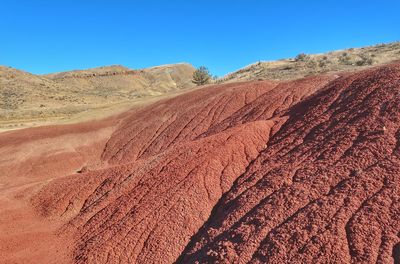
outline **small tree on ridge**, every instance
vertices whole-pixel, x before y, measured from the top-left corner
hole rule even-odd
[[[208,69],[206,67],[202,66],[201,66],[193,73],[193,77],[192,82],[199,86],[206,84],[210,81],[211,77],[211,76]]]

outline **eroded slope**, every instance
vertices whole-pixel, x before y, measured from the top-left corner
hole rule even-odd
[[[267,147],[221,199],[210,218],[194,238],[180,259],[180,263],[292,263],[390,263],[398,252],[400,224],[400,188],[400,150],[398,141],[400,133],[400,66],[395,65],[361,73],[334,81],[321,92],[287,111],[289,118],[285,124],[270,140]]]
[[[199,90],[171,99],[162,101],[146,107],[126,118],[107,143],[102,156],[103,163],[111,167],[98,171],[91,171],[74,175],[54,182],[44,188],[35,199],[35,204],[44,216],[72,217],[65,231],[74,233],[77,240],[75,262],[100,262],[115,261],[145,263],[170,263],[175,261],[193,236],[210,216],[212,209],[224,193],[228,191],[238,176],[244,173],[249,165],[265,147],[271,133],[276,132],[285,120],[280,114],[289,107],[335,78],[335,76],[326,76],[287,83],[262,82],[235,84],[211,87]],[[250,114],[249,108],[259,109]],[[270,98],[263,103],[263,99]]]
[[[60,237],[72,238],[70,261],[76,263],[294,263],[393,262],[399,252],[400,211],[399,205],[400,65],[394,64],[353,74],[329,75],[286,82],[253,82],[212,86],[154,103],[127,113],[107,139],[95,144],[97,161],[90,166],[79,165],[75,173],[68,176],[52,177],[51,181],[41,183],[39,190],[32,193],[31,203],[41,218],[64,224],[57,231]],[[57,153],[37,157],[36,162],[54,157]],[[65,163],[74,157],[65,157]],[[6,160],[2,168],[8,169]],[[14,140],[25,141],[17,136]],[[39,171],[45,171],[46,164]]]

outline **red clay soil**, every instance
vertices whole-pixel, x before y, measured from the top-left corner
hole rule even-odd
[[[289,82],[253,82],[207,87],[149,105],[120,117],[90,125],[65,126],[62,133],[58,127],[21,131],[0,135],[0,168],[2,172],[0,190],[0,215],[8,210],[9,218],[0,218],[0,255],[6,263],[48,263],[243,263],[399,263],[400,250],[400,63],[348,75],[311,77]],[[34,228],[11,225],[8,221],[23,222],[21,214],[29,214],[28,220]],[[40,222],[48,223],[49,229],[38,228]],[[9,211],[10,202],[22,205]],[[26,139],[27,132],[37,136]],[[16,233],[9,244],[10,232]]]
[[[40,216],[32,205],[32,197],[44,186],[55,179],[67,176],[85,167],[99,167],[100,159],[103,148],[122,116],[117,118],[110,118],[106,120],[90,122],[78,125],[44,127],[8,132],[0,134],[0,263],[69,263],[71,258],[69,250],[73,248],[74,242],[67,236],[60,236],[58,230],[66,223],[64,218],[44,218]]]

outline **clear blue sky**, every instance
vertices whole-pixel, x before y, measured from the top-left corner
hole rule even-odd
[[[341,0],[307,0],[267,1],[246,0],[240,1],[230,0],[216,1],[206,0],[200,1],[180,0],[158,1],[154,0],[128,1],[55,0],[49,1],[29,0],[0,0],[0,65],[6,65],[40,74],[114,64],[120,64],[133,68],[141,68],[169,63],[188,62],[197,66],[206,65],[213,74],[222,75],[257,61],[292,57],[301,52],[315,53],[351,47],[356,47],[400,40],[400,0],[363,1]]]

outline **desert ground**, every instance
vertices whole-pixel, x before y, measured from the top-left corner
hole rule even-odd
[[[251,80],[225,78],[217,83],[196,88],[189,84],[190,78],[176,77],[177,65],[153,69],[145,74],[161,73],[169,82],[155,77],[154,85],[138,88],[144,97],[127,102],[126,98],[132,91],[126,83],[137,73],[123,67],[117,67],[39,76],[2,68],[2,86],[6,74],[18,74],[39,87],[48,82],[68,94],[61,108],[77,112],[52,117],[52,109],[59,109],[58,99],[40,101],[42,90],[30,90],[18,81],[23,93],[13,96],[12,107],[3,112],[3,121],[24,128],[6,127],[0,135],[0,263],[349,263],[400,263],[400,64],[395,56],[369,65],[346,65],[346,69],[337,69],[311,74],[302,72],[295,78],[272,78],[265,80],[253,74]],[[115,93],[105,96],[97,88],[101,86],[108,90],[116,76],[122,79]],[[45,104],[42,116],[36,117],[36,104]],[[33,91],[39,99],[22,101]],[[185,75],[192,74],[191,66],[183,64]],[[312,59],[314,55],[301,60],[287,63],[300,64]],[[84,103],[88,103],[89,111],[76,111]],[[83,89],[70,97],[69,89]],[[386,52],[393,52],[393,46],[385,47]],[[6,91],[15,91],[14,85]]]

